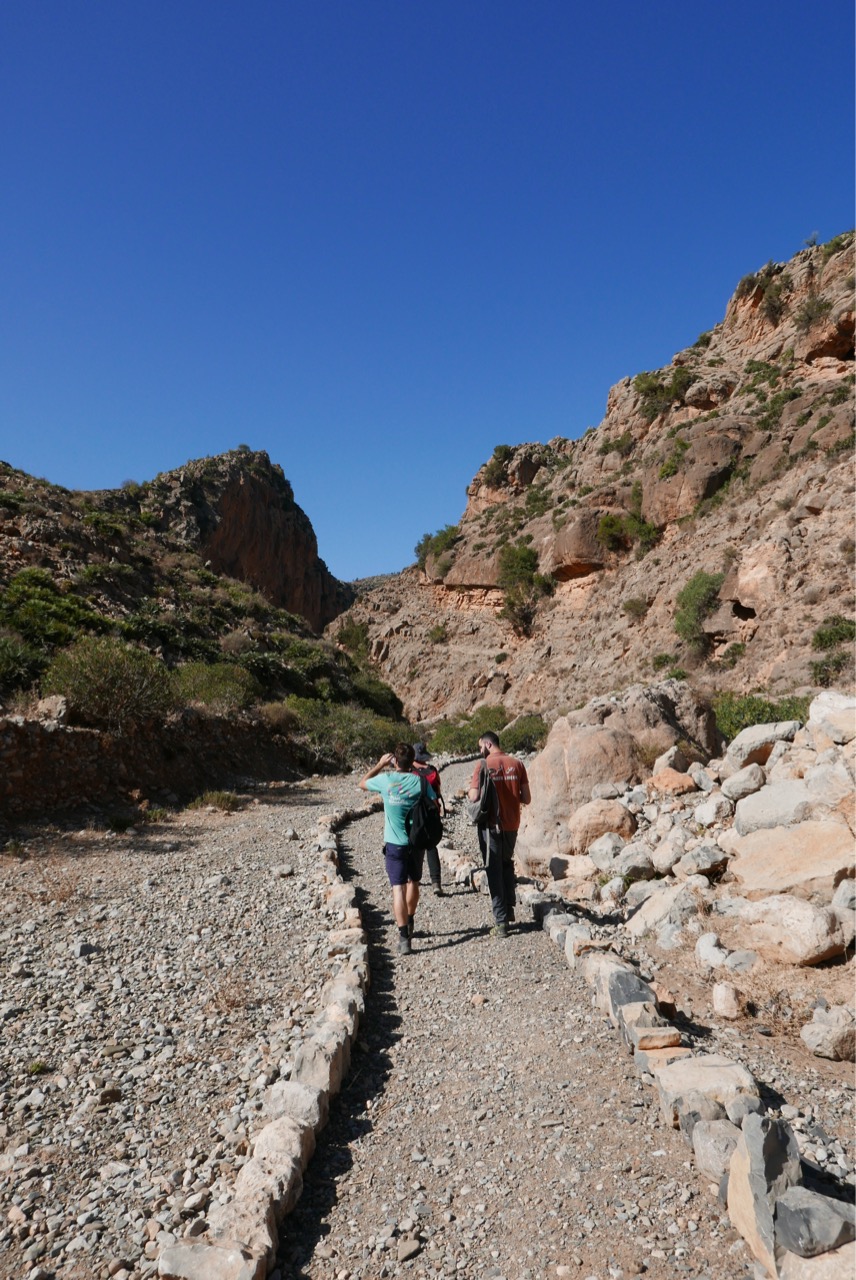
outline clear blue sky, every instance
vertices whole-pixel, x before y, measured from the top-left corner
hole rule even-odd
[[[156,0],[105,4],[81,0],[5,0],[0,8],[0,459],[71,488],[111,488],[247,442],[283,465],[332,571],[344,579],[402,568],[421,535],[460,518],[467,484],[497,444],[576,436],[602,419],[609,385],[628,374],[660,366],[718,320],[740,275],[796,253],[813,231],[825,240],[853,225],[853,9],[849,0],[809,7],[801,0],[605,0],[594,6],[559,0]]]

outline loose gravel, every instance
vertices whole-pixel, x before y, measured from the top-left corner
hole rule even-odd
[[[89,831],[27,842],[26,857],[0,858],[4,976],[0,1005],[0,1189],[2,1274],[30,1280],[137,1279],[154,1274],[162,1245],[200,1229],[208,1205],[228,1193],[261,1119],[262,1091],[287,1074],[335,961],[326,956],[319,884],[314,879],[319,816],[362,803],[354,777],[281,785],[234,815],[187,813],[162,827],[115,836]],[[540,929],[523,919],[506,940],[491,938],[489,899],[454,884],[438,899],[424,886],[412,956],[399,957],[381,851],[382,817],[375,814],[349,824],[341,834],[342,872],[353,881],[369,939],[372,983],[351,1069],[305,1177],[303,1196],[283,1231],[278,1280],[355,1280],[359,1277],[618,1280],[638,1275],[740,1280],[752,1275],[752,1260],[679,1133],[663,1125],[654,1091],[642,1084],[587,987]],[[844,1063],[806,1081],[746,1040],[746,1050],[789,1103],[803,1103],[806,1135],[821,1130],[852,1168],[852,1086]],[[474,833],[453,810],[447,828],[459,848],[475,849]],[[471,765],[444,770],[444,793],[463,787]],[[740,1058],[741,1033],[728,1032],[731,1056]]]

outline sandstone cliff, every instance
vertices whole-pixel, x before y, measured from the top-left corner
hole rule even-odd
[[[119,618],[149,599],[179,601],[200,587],[200,574],[220,574],[253,588],[273,606],[298,615],[318,632],[353,601],[353,589],[335,579],[319,556],[311,521],[297,504],[281,466],[271,463],[266,453],[240,449],[220,456],[195,461],[144,484],[128,483],[120,490],[76,494],[0,464],[0,586],[4,586],[23,568],[45,569],[55,581],[79,584],[82,578],[99,592],[97,606],[103,613]]]
[[[368,628],[370,652],[414,721],[467,710],[485,702],[503,702],[512,714],[533,709],[553,714],[593,695],[681,667],[701,685],[776,691],[818,684],[811,639],[824,618],[853,612],[853,233],[803,251],[787,264],[770,264],[740,282],[721,322],[660,370],[626,378],[610,390],[604,422],[581,438],[500,447],[472,481],[461,522],[423,562],[362,592],[349,617]],[[504,547],[533,548],[539,572],[555,582],[554,594],[540,598],[530,623],[502,615],[505,598],[499,584]],[[680,643],[674,627],[677,594],[698,571],[724,575],[716,606],[705,621],[706,643],[700,652]],[[837,686],[852,687],[850,652],[836,675]]]

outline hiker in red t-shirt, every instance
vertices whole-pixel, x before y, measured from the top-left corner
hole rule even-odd
[[[530,804],[531,796],[525,765],[501,751],[497,735],[489,730],[479,738],[479,750],[495,785],[499,806],[498,822],[488,828],[487,873],[495,924],[490,932],[495,936],[504,938],[508,936],[508,924],[514,922],[514,910],[516,902],[513,856],[520,823],[520,806]],[[478,801],[481,762],[474,768],[469,791],[469,800]]]
[[[414,759],[413,772],[424,776],[428,784],[433,790],[436,796],[440,801],[441,782],[438,770],[430,763],[431,757],[424,743],[420,742],[414,744]],[[443,892],[441,880],[441,865],[437,848],[432,848],[425,851],[431,881],[435,896],[443,896]]]

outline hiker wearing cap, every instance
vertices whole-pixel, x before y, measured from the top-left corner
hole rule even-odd
[[[498,810],[487,829],[487,874],[494,920],[492,935],[503,938],[508,937],[508,925],[513,922],[516,900],[513,855],[520,823],[521,806],[530,804],[531,796],[525,765],[501,751],[497,734],[487,731],[479,738],[479,751],[495,787],[498,804]],[[479,799],[482,768],[481,760],[473,771],[468,798],[473,802]]]
[[[423,866],[423,850],[410,847],[406,817],[421,798],[422,780],[413,772],[414,752],[408,743],[398,743],[393,753],[385,753],[360,781],[359,788],[382,795],[384,808],[384,851],[386,868],[392,891],[393,914],[399,932],[398,951],[400,955],[411,955],[415,913],[419,899],[419,889]],[[427,789],[430,800],[436,798],[429,784]]]
[[[424,777],[427,783],[441,803],[441,785],[439,772],[431,762],[432,756],[427,750],[425,743],[419,742],[414,744],[414,761],[413,772]],[[425,850],[431,882],[435,896],[443,896],[443,892],[441,880],[441,865],[437,848],[429,848]]]

